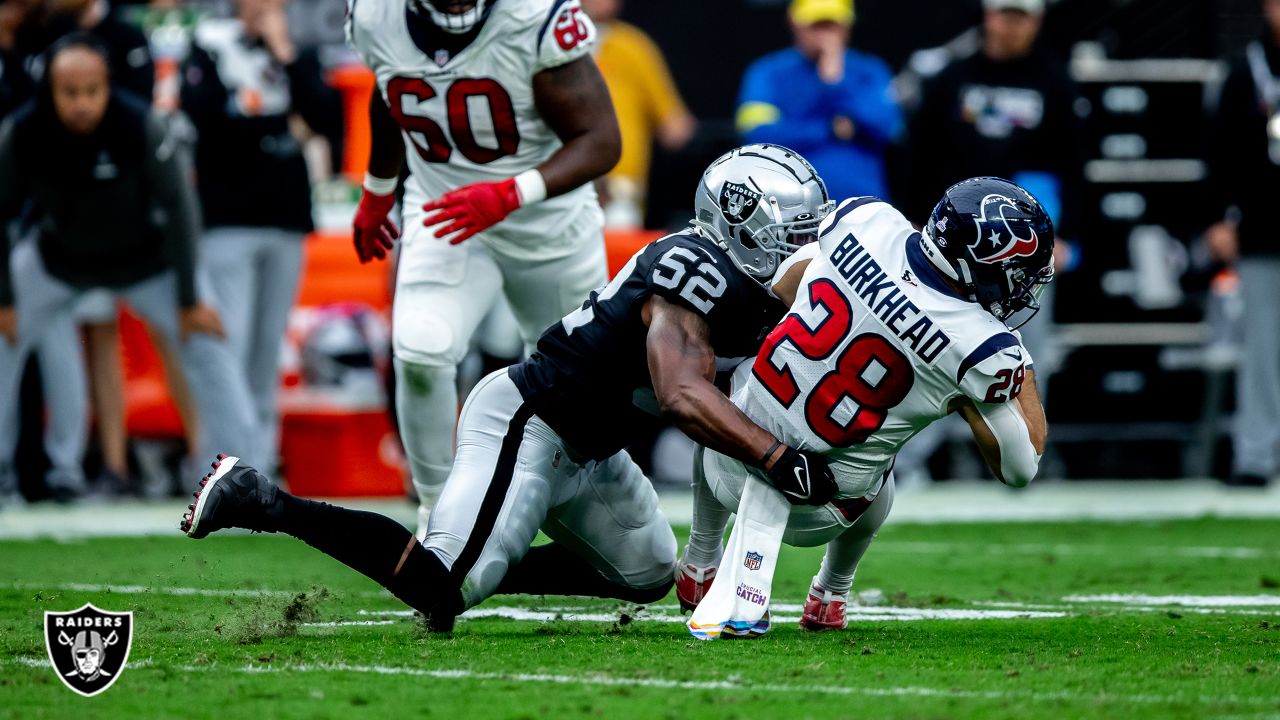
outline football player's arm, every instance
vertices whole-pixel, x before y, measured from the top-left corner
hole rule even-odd
[[[621,153],[621,139],[612,102],[603,78],[591,57],[584,54],[572,60],[546,68],[533,76],[534,102],[541,117],[562,142],[561,147],[540,165],[500,182],[484,182],[467,185],[426,203],[424,225],[437,228],[433,234],[456,245],[500,222],[517,209],[568,192],[605,174],[617,163]]]
[[[593,59],[585,56],[571,62],[541,71],[533,77],[534,101],[540,115],[561,141],[563,146],[537,168],[545,184],[545,197],[553,197],[566,193],[605,174],[615,166],[621,154],[621,137],[613,104],[603,78]]]
[[[778,454],[777,450],[768,458],[763,457],[777,441],[772,434],[757,425],[730,401],[715,385],[716,358],[710,339],[710,327],[705,318],[690,310],[654,295],[644,306],[643,315],[648,324],[647,355],[649,369],[658,403],[663,415],[671,420],[694,441],[750,465],[768,468]]]
[[[647,338],[648,365],[659,405],[664,416],[670,419],[693,440],[711,449],[763,470],[767,480],[793,504],[821,505],[830,501],[839,489],[825,457],[817,453],[789,447],[752,421],[715,387],[715,355],[710,343],[710,327],[701,315],[654,295],[644,306],[641,317],[649,327]]]
[[[369,106],[370,134],[370,148],[368,166],[359,203],[353,221],[353,243],[361,264],[385,258],[399,236],[399,230],[389,216],[395,205],[395,192],[405,161],[405,148],[400,129],[381,94],[375,89],[371,96]]]
[[[964,396],[955,400],[952,406],[970,426],[980,451],[988,465],[1000,481],[1012,487],[1025,487],[1035,477],[1047,438],[1047,424],[1034,379],[1034,371],[1027,368],[1021,394],[1014,400],[1000,403],[976,402]]]

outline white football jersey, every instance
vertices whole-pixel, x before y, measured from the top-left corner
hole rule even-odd
[[[430,23],[409,10],[405,0],[348,0],[347,41],[375,73],[378,89],[402,130],[410,173],[405,190],[405,204],[418,205],[461,186],[482,181],[500,181],[541,164],[563,145],[543,119],[534,104],[533,75],[590,55],[597,31],[576,0],[503,0],[495,3],[476,39],[454,56],[441,52],[431,58],[416,44],[410,23]],[[573,250],[584,232],[566,233],[570,226],[594,223],[597,241],[602,218],[594,188],[589,182],[569,193],[521,208],[479,237],[512,257],[535,259],[560,256]]]
[[[1031,359],[1018,338],[993,316],[947,287],[920,248],[919,234],[899,211],[874,197],[846,200],[823,226],[815,258],[807,268],[788,316],[771,332],[755,360],[744,363],[735,375],[734,402],[758,423],[788,443],[826,454],[838,479],[841,497],[860,497],[874,490],[902,445],[929,424],[946,415],[949,402],[962,394],[977,402],[1002,403],[1017,396]]]

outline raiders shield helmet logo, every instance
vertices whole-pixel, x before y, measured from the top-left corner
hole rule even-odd
[[[73,612],[45,612],[45,633],[46,647],[51,663],[62,682],[73,691],[87,697],[102,693],[115,682],[127,661],[130,650],[133,625],[132,612],[119,613],[100,610],[91,604],[86,604]]]
[[[763,560],[763,555],[753,551],[748,551],[745,557],[744,564],[745,567],[750,570],[759,570]]]
[[[982,201],[980,208],[980,217],[975,220],[977,228],[977,237],[969,247],[975,259],[980,262],[992,264],[1020,256],[1032,256],[1038,250],[1038,238],[1033,230],[1028,230],[1031,234],[1029,238],[1023,238],[1016,235],[1005,217],[1005,211],[1018,212],[1012,200],[1002,195],[987,195]]]
[[[719,201],[722,213],[727,221],[734,225],[743,223],[754,213],[762,197],[761,193],[751,189],[742,184],[733,182],[725,182],[721,191]]]

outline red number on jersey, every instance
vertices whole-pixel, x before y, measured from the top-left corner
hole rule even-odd
[[[485,164],[516,153],[520,140],[513,103],[509,94],[498,82],[488,78],[456,80],[449,88],[444,97],[452,143],[442,127],[429,117],[405,112],[405,98],[412,99],[412,105],[419,105],[437,97],[437,91],[422,79],[395,76],[387,84],[388,105],[393,117],[409,136],[418,154],[427,162],[442,163],[450,161],[454,144],[466,159],[476,164]],[[483,98],[489,114],[497,143],[497,147],[483,147],[476,140],[469,111],[471,98]]]
[[[805,403],[806,422],[816,435],[833,447],[845,447],[864,442],[883,425],[889,410],[904,400],[914,384],[914,375],[909,358],[884,337],[874,333],[863,333],[853,340],[837,360],[836,367],[818,380]],[[808,285],[808,295],[811,306],[825,308],[827,315],[812,329],[797,314],[790,314],[768,336],[753,366],[753,374],[784,408],[790,408],[801,393],[793,373],[784,363],[780,367],[772,358],[782,344],[789,343],[806,358],[820,360],[827,358],[847,335],[852,327],[852,307],[833,282],[823,277]],[[847,398],[857,405],[847,411],[850,417],[844,423],[834,417]]]
[[[820,380],[811,393],[805,407],[807,422],[816,434],[833,447],[845,447],[864,442],[883,425],[890,410],[905,399],[914,384],[914,375],[909,358],[883,336],[873,333],[863,333],[853,340],[837,361],[837,366]],[[835,413],[847,397],[857,404],[848,420],[842,423],[835,418]]]
[[[852,323],[850,303],[830,280],[820,279],[807,286],[811,306],[824,308],[828,314],[811,330],[797,314],[789,314],[767,337],[753,366],[753,373],[769,391],[785,408],[789,408],[799,394],[799,388],[790,369],[785,366],[779,367],[773,364],[772,357],[776,348],[784,343],[790,343],[807,358],[818,360],[828,356],[848,332]]]
[[[391,115],[410,138],[419,155],[428,162],[439,163],[448,162],[452,150],[444,131],[436,122],[425,116],[409,114],[404,111],[404,98],[410,98],[418,104],[423,103],[437,96],[437,92],[422,79],[401,77],[393,77],[388,81],[387,88],[388,104]]]
[[[1001,369],[995,373],[997,381],[991,385],[987,392],[984,402],[988,404],[1000,403],[1014,399],[1020,395],[1025,378],[1025,366],[1019,365],[1015,370]],[[1009,394],[1004,394],[1007,389]]]
[[[561,49],[567,51],[571,50],[588,37],[587,27],[580,16],[582,9],[577,6],[566,8],[557,19],[554,25],[554,33],[558,44]]]

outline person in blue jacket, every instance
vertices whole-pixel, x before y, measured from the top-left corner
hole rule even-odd
[[[833,198],[869,195],[887,199],[884,150],[903,130],[903,116],[893,97],[890,70],[881,59],[846,47],[854,18],[853,0],[793,0],[788,13],[795,42],[793,47],[766,55],[753,63],[744,74],[735,122],[744,142],[781,144],[803,154],[824,177]]]

